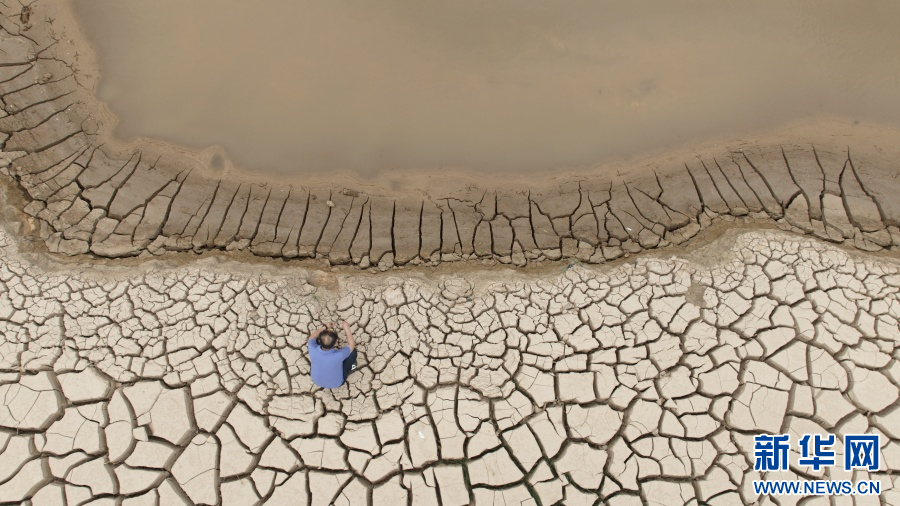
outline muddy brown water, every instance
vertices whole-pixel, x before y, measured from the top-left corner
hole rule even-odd
[[[220,145],[237,166],[249,170],[293,175],[345,170],[368,176],[400,169],[439,170],[457,166],[485,172],[541,172],[551,168],[587,166],[706,139],[764,130],[787,123],[830,117],[900,124],[900,43],[900,1],[710,1],[650,2],[495,0],[386,0],[381,2],[273,0],[262,2],[209,0],[80,0],[72,3],[82,30],[94,47],[103,73],[96,93],[119,119],[114,135],[126,139],[145,136],[199,149]]]

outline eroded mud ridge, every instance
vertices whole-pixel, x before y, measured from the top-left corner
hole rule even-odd
[[[100,135],[109,124],[78,71],[77,53],[38,3],[34,8],[11,4],[0,6],[0,54],[0,95],[4,117],[0,118],[0,146],[6,153],[2,171],[13,178],[30,200],[24,210],[39,222],[39,235],[53,252],[117,257],[169,251],[245,250],[261,256],[323,259],[333,264],[392,266],[472,259],[518,264],[547,259],[575,258],[596,264],[629,253],[682,243],[716,220],[740,215],[775,221],[783,228],[871,250],[895,247],[900,239],[900,180],[896,179],[897,160],[865,140],[849,145],[836,139],[820,145],[794,143],[753,145],[634,171],[621,176],[600,172],[550,185],[514,181],[501,189],[468,184],[433,187],[428,193],[392,192],[361,184],[357,187],[247,182],[212,170],[184,153],[156,144],[126,149]]]
[[[820,477],[880,480],[883,503],[894,503],[900,459],[897,361],[900,273],[893,260],[860,259],[820,242],[773,232],[740,235],[725,265],[705,268],[676,259],[643,259],[611,269],[574,267],[550,278],[526,282],[486,281],[480,288],[461,277],[388,282],[372,288],[348,278],[338,294],[297,282],[295,275],[255,274],[235,266],[203,263],[173,268],[48,274],[20,257],[9,235],[0,235],[0,449],[0,498],[37,504],[79,504],[91,498],[123,499],[122,504],[435,504],[641,504],[740,504],[758,501],[749,483],[763,477],[753,471],[752,435],[760,433],[857,433],[882,433],[882,472],[846,474],[838,466],[816,473],[796,467],[776,478]],[[348,319],[360,337],[360,369],[339,389],[325,391],[311,385],[305,345],[307,333],[322,318]]]

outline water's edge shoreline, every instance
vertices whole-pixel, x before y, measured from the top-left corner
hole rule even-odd
[[[339,174],[330,180],[252,180],[243,174],[211,171],[200,155],[157,142],[117,143],[108,136],[114,119],[90,92],[97,73],[80,70],[78,42],[66,38],[66,19],[53,18],[63,4],[41,1],[25,9],[2,8],[0,47],[8,59],[0,71],[2,173],[25,195],[24,210],[33,220],[33,233],[54,253],[111,258],[161,255],[181,251],[223,251],[286,259],[319,259],[323,264],[385,269],[407,265],[436,265],[448,262],[478,261],[519,266],[567,259],[600,264],[644,251],[685,243],[706,228],[735,218],[765,221],[784,229],[871,251],[894,250],[900,243],[900,205],[896,204],[900,133],[893,130],[836,123],[820,125],[588,171],[558,173],[534,180],[497,181],[460,172],[404,177],[401,183],[355,180]]]

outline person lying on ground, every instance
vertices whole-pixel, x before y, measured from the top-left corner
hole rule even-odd
[[[311,365],[310,374],[311,378],[316,385],[325,388],[337,388],[344,384],[349,374],[356,369],[357,353],[355,340],[348,323],[344,321],[342,326],[346,335],[347,347],[341,348],[337,347],[339,339],[337,334],[333,329],[333,323],[327,323],[325,327],[319,329],[312,333],[308,342],[309,356]]]

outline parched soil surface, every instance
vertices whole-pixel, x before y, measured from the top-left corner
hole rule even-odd
[[[170,268],[156,266],[95,268],[94,262],[53,267],[52,258],[37,266],[19,255],[14,237],[0,233],[0,449],[0,496],[4,501],[75,505],[100,497],[128,504],[560,504],[660,504],[663,496],[679,504],[773,504],[753,491],[753,479],[868,479],[880,482],[884,505],[897,502],[900,374],[897,364],[900,275],[896,259],[875,259],[781,232],[751,232],[710,243],[718,265],[702,266],[682,259],[645,257],[619,266],[577,266],[550,276],[518,282],[496,268],[467,276],[371,280],[349,275],[336,291],[311,286],[298,267],[264,270],[241,263],[198,262]],[[310,381],[306,343],[310,330],[329,320],[348,320],[359,339],[359,369],[338,389],[320,389]],[[880,471],[842,471],[843,434],[882,434]],[[791,470],[779,473],[754,472],[754,434],[790,434]],[[797,464],[796,444],[804,434],[837,434],[837,464],[817,473]]]

